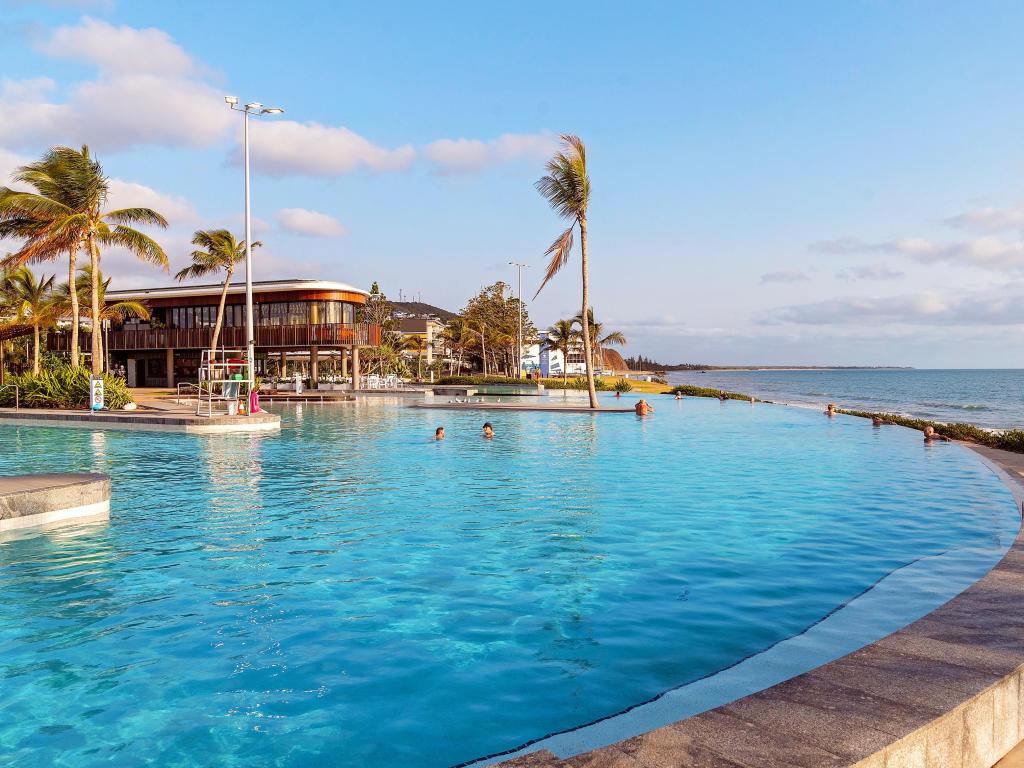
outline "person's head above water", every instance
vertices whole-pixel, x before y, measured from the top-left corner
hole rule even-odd
[[[445,437],[445,431],[443,426],[438,426],[435,431],[435,440],[443,440]]]
[[[490,422],[486,422],[483,426],[483,434],[485,438],[492,438],[494,435],[494,431],[492,426]]]

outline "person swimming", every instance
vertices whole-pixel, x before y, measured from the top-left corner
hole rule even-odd
[[[640,399],[636,404],[634,408],[636,415],[640,416],[644,416],[654,411],[654,408],[644,399]]]
[[[443,426],[436,427],[434,439],[438,441],[445,439],[445,430]]]
[[[682,400],[683,396],[682,392],[678,391],[675,394],[675,399],[678,400]]]
[[[885,423],[881,417],[877,415],[872,415],[872,425],[876,427],[884,425]]]
[[[493,438],[495,433],[491,423],[487,421],[483,426],[483,438],[489,439]]]
[[[836,411],[834,403],[828,403],[827,407],[824,413],[831,418],[835,417]]]
[[[934,428],[930,424],[923,429],[924,437],[924,442],[931,443],[937,440],[940,441],[949,441],[949,438],[936,432]]]

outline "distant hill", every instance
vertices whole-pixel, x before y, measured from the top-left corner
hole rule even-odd
[[[433,305],[422,302],[406,302],[390,301],[396,316],[403,317],[435,317],[443,322],[447,322],[451,319],[457,316],[457,314]]]

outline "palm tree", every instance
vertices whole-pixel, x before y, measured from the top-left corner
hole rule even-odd
[[[424,335],[420,334],[409,334],[401,337],[398,349],[401,351],[408,351],[412,352],[416,355],[417,363],[417,380],[422,379],[422,358],[426,348],[426,339]]]
[[[39,375],[40,370],[40,329],[52,321],[55,313],[52,291],[54,276],[39,278],[26,267],[22,267],[8,274],[5,280],[4,290],[13,306],[16,319],[31,324],[33,335],[33,374]]]
[[[76,195],[74,185],[70,183],[72,176],[64,166],[65,155],[56,149],[50,149],[41,161],[20,167],[12,176],[14,181],[30,185],[35,192],[23,192],[0,186],[0,236],[15,237],[25,240],[20,250],[4,258],[4,264],[8,266],[21,266],[31,261],[53,260],[66,252],[68,259],[68,280],[74,279],[77,268],[77,257],[84,235],[71,219],[75,215]],[[76,319],[71,328],[70,358],[72,367],[78,368],[80,360],[78,339],[79,327],[78,295],[72,297],[71,316]]]
[[[223,270],[225,275],[219,303],[218,311],[210,345],[211,354],[215,354],[222,326],[227,293],[235,266],[245,258],[246,250],[246,241],[237,241],[233,234],[224,229],[206,231],[202,230],[194,232],[192,244],[206,250],[196,250],[191,253],[192,263],[178,272],[175,277],[179,281],[203,276]],[[253,241],[252,248],[261,246],[261,241]]]
[[[558,321],[548,329],[544,345],[547,349],[561,352],[563,356],[563,382],[567,377],[567,364],[570,351],[580,338],[580,333],[576,330],[574,321],[562,319]]]
[[[586,166],[586,150],[581,138],[573,135],[562,135],[563,151],[559,151],[546,165],[547,173],[536,184],[536,188],[561,218],[571,221],[570,225],[549,247],[545,253],[550,259],[543,281],[535,294],[535,298],[551,278],[558,273],[567,262],[571,254],[575,227],[579,225],[580,235],[582,271],[582,297],[583,343],[590,407],[594,409],[598,407],[591,352],[591,339],[586,311],[589,306],[589,271],[587,229],[587,214],[591,188]]]
[[[441,337],[444,345],[450,356],[450,375],[455,375],[456,367],[456,359],[455,352],[458,352],[457,363],[460,374],[461,372],[463,355],[466,348],[472,341],[465,320],[461,317],[457,316],[450,319],[442,331]]]
[[[603,368],[604,363],[603,352],[603,347],[613,345],[623,346],[628,342],[621,331],[610,331],[604,335],[604,324],[595,321],[592,307],[587,313],[589,330],[591,337],[591,346],[596,358],[600,360]],[[571,321],[583,327],[582,317],[578,315]]]
[[[23,259],[41,258],[31,254],[70,248],[71,243],[83,243],[90,259],[91,277],[91,333],[92,373],[99,374],[102,369],[102,349],[99,271],[101,246],[120,246],[143,260],[167,269],[167,255],[153,239],[131,226],[143,223],[166,228],[167,220],[152,209],[139,207],[104,211],[109,191],[109,183],[98,160],[92,158],[88,147],[83,145],[80,151],[65,147],[54,147],[43,160],[53,175],[53,183],[60,193],[52,196],[19,192],[7,189],[0,190],[0,207],[6,211],[3,215],[20,223],[14,234],[28,235],[29,221],[36,221],[39,228],[28,240],[21,253]]]

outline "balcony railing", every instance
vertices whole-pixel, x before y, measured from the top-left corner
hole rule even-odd
[[[374,346],[380,343],[380,326],[365,324],[316,324],[308,325],[256,326],[256,348],[287,348],[317,346],[327,347],[342,346]],[[213,328],[165,329],[121,329],[108,331],[103,335],[111,351],[163,349],[207,349],[212,339]],[[218,341],[218,347],[242,348],[246,346],[245,329],[240,327],[227,327],[222,329]],[[52,352],[67,352],[70,345],[70,335],[67,331],[48,334],[47,345]],[[80,348],[88,352],[91,342],[88,331],[79,333]]]

